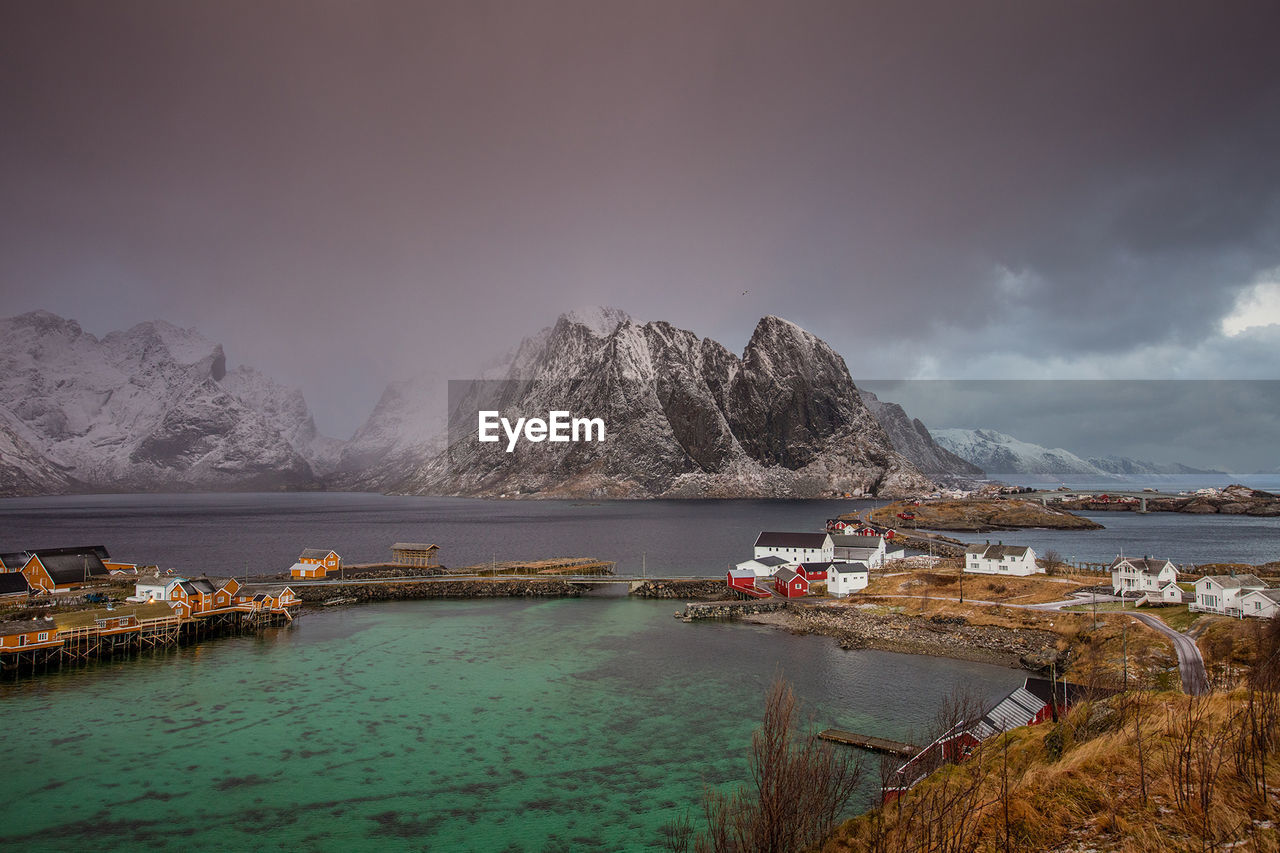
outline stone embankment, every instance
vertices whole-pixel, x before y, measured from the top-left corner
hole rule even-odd
[[[796,633],[820,634],[834,637],[843,649],[865,648],[946,657],[1022,667],[1036,672],[1047,671],[1050,663],[1058,659],[1057,636],[1047,631],[971,625],[965,617],[937,615],[928,618],[844,605],[816,605],[790,608],[784,611],[749,617],[749,621],[778,626]]]
[[[781,610],[787,608],[787,602],[781,599],[766,599],[762,600],[724,600],[701,602],[690,602],[683,611],[674,615],[686,622],[707,619],[729,619]]]
[[[352,603],[379,601],[447,598],[466,599],[508,597],[576,597],[582,594],[581,589],[559,580],[469,580],[363,584],[309,585],[300,582],[291,586],[305,604],[319,604],[336,599],[350,599]]]
[[[725,594],[726,588],[724,579],[670,580],[648,580],[632,588],[630,594],[635,597],[657,599],[721,599]]]

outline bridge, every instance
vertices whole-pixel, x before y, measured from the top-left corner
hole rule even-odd
[[[1155,491],[1138,490],[1108,489],[1104,491],[1088,494],[1105,494],[1112,498],[1119,497],[1136,499],[1141,503],[1138,512],[1147,513],[1147,500],[1161,498],[1177,498],[1186,496],[1174,493]],[[1051,491],[1038,491],[1021,494],[1014,496],[1019,498],[1038,501],[1047,506],[1050,499],[1061,500],[1067,495],[1077,495],[1073,500],[1082,500],[1088,503],[1088,498],[1082,497],[1080,492],[1075,491],[1065,492],[1058,490]]]

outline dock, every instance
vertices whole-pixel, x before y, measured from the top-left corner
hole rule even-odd
[[[836,729],[828,729],[819,733],[818,737],[830,741],[849,745],[873,751],[910,758],[922,751],[920,747],[910,744],[890,740],[873,736],[858,734]]]
[[[497,561],[465,567],[454,571],[461,574],[494,575],[504,574],[553,576],[562,575],[610,575],[614,573],[616,562],[586,557],[556,558],[528,561]]]

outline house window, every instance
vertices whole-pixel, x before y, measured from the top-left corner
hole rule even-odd
[[[38,634],[38,641],[43,642],[48,640],[48,632],[42,632]]]
[[[27,635],[23,634],[18,636],[18,646],[21,647],[27,645]]]

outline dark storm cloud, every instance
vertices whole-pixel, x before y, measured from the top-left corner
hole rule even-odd
[[[1280,264],[1280,83],[1274,40],[1280,16],[1274,3],[572,3],[120,2],[8,3],[0,11],[0,285],[7,314],[46,306],[100,333],[156,316],[196,327],[226,344],[230,356],[304,388],[324,427],[345,434],[361,420],[388,378],[429,367],[454,375],[578,304],[616,303],[642,319],[666,319],[740,349],[758,316],[779,313],[831,341],[858,375],[1016,375],[1041,363],[1066,376],[1085,364],[1157,375],[1197,347],[1212,354],[1193,363],[1224,376],[1277,369],[1276,354],[1217,333],[1238,294]]]

